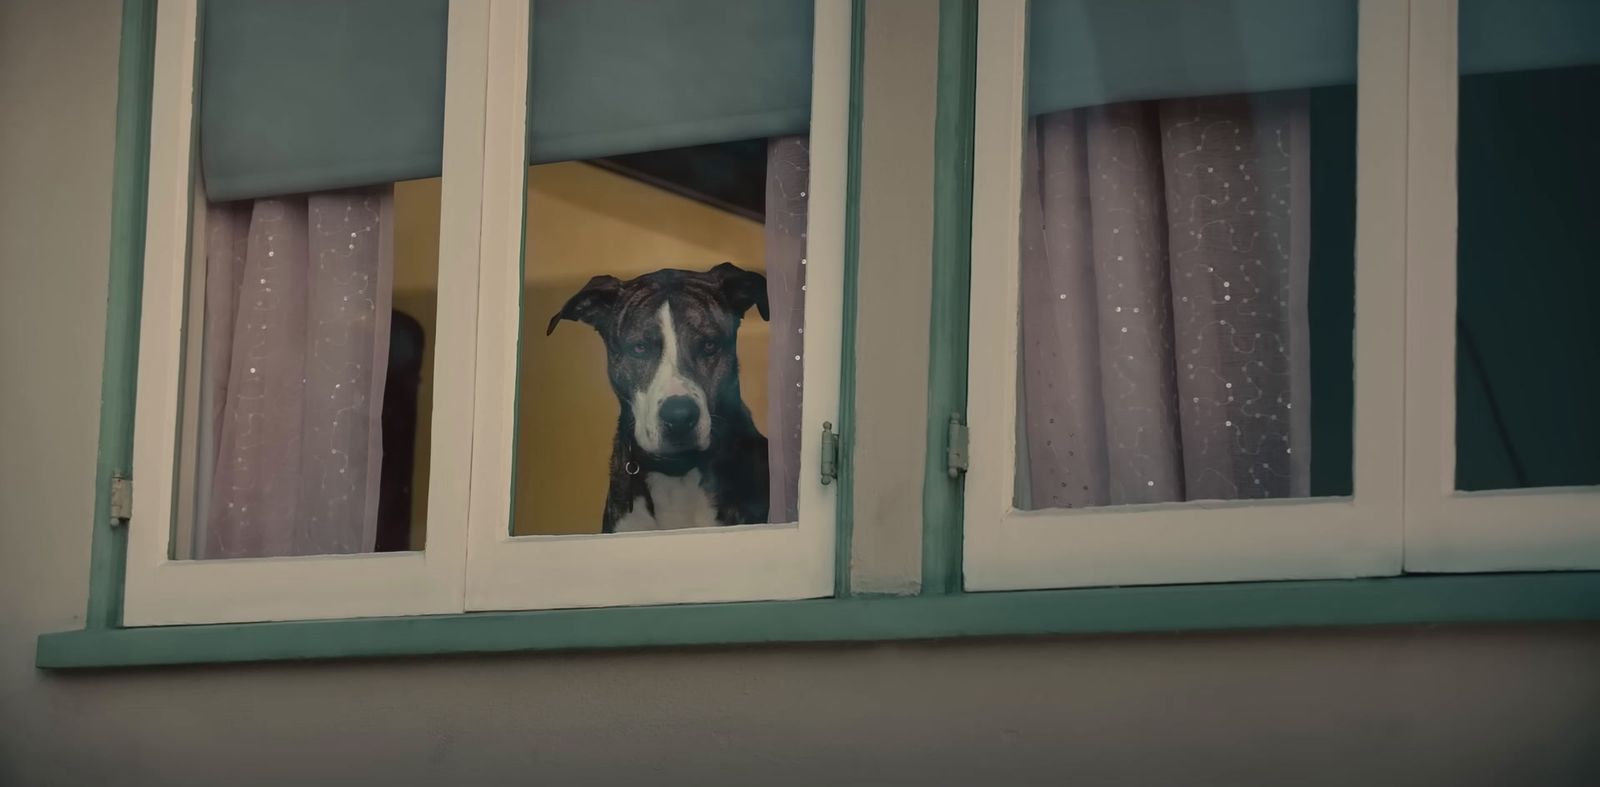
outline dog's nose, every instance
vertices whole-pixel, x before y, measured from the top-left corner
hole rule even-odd
[[[664,400],[660,407],[659,416],[663,426],[668,433],[680,434],[694,429],[697,425],[700,415],[698,403],[692,398],[688,396],[672,396]]]

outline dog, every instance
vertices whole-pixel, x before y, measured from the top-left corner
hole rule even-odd
[[[770,320],[765,276],[725,262],[703,272],[665,268],[624,282],[610,275],[595,276],[550,319],[547,336],[565,319],[593,326],[605,344],[609,380],[619,404],[602,525],[604,533],[662,530],[704,526],[767,523],[769,501],[768,440],[756,427],[740,390],[736,338],[745,313],[754,305],[763,320]]]

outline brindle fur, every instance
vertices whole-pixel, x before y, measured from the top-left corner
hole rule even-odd
[[[609,470],[610,481],[602,521],[602,532],[614,532],[617,522],[634,510],[636,500],[643,499],[654,516],[654,505],[645,479],[651,472],[678,477],[698,468],[702,486],[714,504],[719,526],[767,522],[769,493],[767,439],[758,431],[740,391],[735,338],[744,313],[754,305],[763,319],[769,318],[764,276],[724,262],[706,272],[664,269],[624,282],[610,276],[596,276],[550,320],[547,334],[563,319],[589,324],[600,334],[607,351],[608,377],[620,405]],[[659,455],[644,452],[635,441],[632,395],[651,370],[630,357],[626,349],[652,332],[660,304],[670,302],[683,348],[693,348],[702,340],[720,343],[716,355],[693,357],[686,362],[694,379],[705,390],[711,427],[710,448]]]

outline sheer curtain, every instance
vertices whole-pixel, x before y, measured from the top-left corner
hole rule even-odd
[[[195,555],[204,559],[365,552],[374,550],[382,448],[381,413],[388,353],[392,267],[392,188],[386,187],[215,204],[208,208],[202,399],[202,461]]]
[[[1309,493],[1310,446],[1307,281],[1309,262],[1309,150],[1307,101],[1302,91],[1123,103],[1044,114],[1030,123],[1021,218],[1021,326],[1017,495],[1019,508],[1031,509],[1192,500],[1303,496]]]
[[[769,305],[771,314],[768,364],[769,522],[797,522],[803,383],[802,373],[806,258],[807,188],[809,173],[809,144],[805,136],[771,138],[768,144],[764,246]]]

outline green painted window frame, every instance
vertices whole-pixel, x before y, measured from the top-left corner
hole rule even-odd
[[[110,484],[130,469],[143,245],[155,0],[124,0],[119,74],[108,305],[88,604],[84,629],[42,634],[37,641],[36,667],[56,670],[536,651],[774,643],[923,640],[940,638],[1447,623],[1600,620],[1600,572],[1416,575],[1371,579],[968,593],[961,590],[961,485],[943,466],[948,419],[965,408],[976,15],[976,0],[940,0],[935,165],[934,245],[928,405],[928,455],[925,466],[922,595],[901,597],[856,596],[850,586],[855,317],[864,0],[853,0],[844,344],[836,598],[822,600],[459,614],[434,616],[128,628],[120,621],[126,531],[111,517]]]

